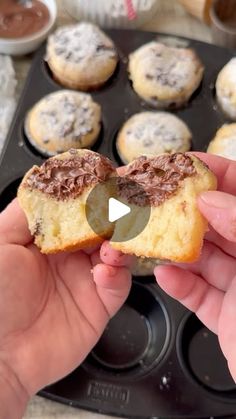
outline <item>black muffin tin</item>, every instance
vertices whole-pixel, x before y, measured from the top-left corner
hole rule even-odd
[[[152,276],[134,277],[131,292],[126,303],[117,315],[112,319],[99,342],[82,365],[67,377],[59,382],[44,389],[40,394],[53,400],[73,406],[109,414],[131,418],[191,418],[236,417],[236,387],[228,371],[226,362],[220,350],[216,336],[203,326],[195,316],[160,290]],[[120,58],[117,68],[112,78],[98,91],[92,92],[93,99],[102,105],[102,132],[93,149],[111,158],[117,165],[121,163],[116,151],[115,141],[119,128],[126,119],[137,112],[153,109],[139,98],[133,90],[127,75],[128,54],[143,44],[154,39],[158,39],[168,44],[194,47],[205,66],[205,73],[201,85],[194,94],[186,107],[172,111],[187,123],[193,134],[192,149],[205,151],[216,130],[227,120],[216,104],[214,86],[218,72],[235,54],[231,51],[196,41],[140,31],[110,30],[108,33],[116,44]],[[17,187],[24,173],[34,164],[41,164],[45,158],[31,147],[24,133],[24,121],[27,111],[44,95],[63,88],[54,81],[45,61],[45,45],[36,54],[10,130],[0,163],[0,210],[16,195]]]

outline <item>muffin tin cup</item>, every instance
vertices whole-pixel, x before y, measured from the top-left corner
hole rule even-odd
[[[177,349],[179,360],[188,378],[194,381],[199,387],[204,388],[217,398],[224,400],[235,403],[236,399],[236,384],[233,380],[228,369],[227,362],[220,348],[217,336],[206,328],[194,314],[190,314],[188,313],[182,321],[178,332],[177,343]]]
[[[121,375],[132,377],[145,374],[162,360],[168,345],[170,334],[170,322],[164,305],[157,293],[140,284],[134,283],[129,296],[124,306],[114,318],[109,323],[97,345],[92,351],[86,362],[88,368],[91,367],[98,370],[104,368],[107,374],[119,373]]]
[[[81,366],[67,377],[41,391],[42,396],[73,406],[129,418],[154,418],[158,417],[176,419],[236,417],[236,393],[225,364],[222,360],[217,340],[186,309],[163,293],[156,284],[153,275],[144,277],[133,277],[133,285],[127,302],[117,315],[111,320],[98,343]],[[232,51],[195,41],[148,32],[121,30],[109,30],[108,34],[116,44],[120,59],[115,73],[103,87],[96,91],[91,92],[92,98],[102,106],[102,132],[93,149],[111,158],[116,166],[122,164],[116,149],[116,138],[119,129],[127,119],[135,113],[154,109],[146,103],[133,91],[127,72],[128,54],[143,44],[156,39],[169,45],[188,46],[194,48],[205,66],[205,74],[201,85],[184,108],[171,111],[182,119],[189,127],[193,134],[192,149],[202,151],[206,150],[217,129],[224,123],[228,121],[216,103],[214,86],[218,71],[235,55]],[[52,75],[44,60],[45,45],[36,53],[0,162],[0,210],[4,208],[16,194],[18,186],[25,172],[35,164],[41,164],[46,158],[29,145],[24,130],[24,123],[27,113],[35,103],[47,94],[64,88],[52,79]],[[217,361],[211,365],[206,364],[204,357],[205,353]]]

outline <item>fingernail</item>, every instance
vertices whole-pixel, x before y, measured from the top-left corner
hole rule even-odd
[[[163,267],[161,265],[157,265],[154,269],[154,274],[157,275],[158,275],[159,268]]]
[[[117,275],[118,271],[118,268],[111,266],[107,266],[108,274],[108,275],[112,277]]]
[[[225,209],[229,207],[229,204],[228,195],[222,192],[216,191],[207,191],[209,192],[205,192],[201,193],[199,197],[204,203],[205,204],[212,207],[220,209]]]

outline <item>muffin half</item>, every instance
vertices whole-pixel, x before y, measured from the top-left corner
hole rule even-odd
[[[97,235],[91,228],[86,217],[86,202],[89,194],[95,185],[106,181],[116,173],[109,159],[97,153],[87,150],[73,150],[48,159],[41,167],[35,166],[27,172],[19,188],[18,193],[19,203],[26,215],[31,233],[35,238],[36,245],[41,249],[42,253],[55,253],[60,251],[80,249],[86,247],[95,245],[99,243],[105,238],[109,238],[112,234],[112,227],[110,223],[105,221],[107,213],[107,201],[109,198],[109,193],[107,190],[107,198],[104,191],[103,201],[98,195],[99,202],[97,206],[97,210],[93,212],[94,216],[93,224],[96,224],[96,220],[104,219],[104,223],[97,225],[103,225]]]
[[[197,206],[197,196],[204,191],[216,189],[216,177],[201,160],[194,156],[180,153],[170,155],[166,154],[150,158],[143,156],[129,164],[123,171],[122,175],[124,182],[120,181],[120,196],[127,201],[127,205],[134,205],[138,211],[133,211],[134,216],[132,220],[124,217],[117,221],[111,243],[112,247],[125,253],[146,257],[156,258],[180,262],[193,262],[199,257],[203,242],[203,238],[207,228],[207,222],[201,214]],[[130,228],[135,229],[135,224],[142,222],[137,215],[139,213],[138,208],[151,207],[149,222],[140,234],[129,240]],[[141,186],[146,193],[141,196],[136,194],[134,189],[129,190],[126,186],[129,181]]]

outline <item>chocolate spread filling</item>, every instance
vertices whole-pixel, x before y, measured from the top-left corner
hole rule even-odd
[[[50,13],[48,7],[42,2],[38,0],[23,1],[9,0],[0,0],[0,37],[8,39],[16,39],[28,36],[40,31],[49,23],[50,17]]]
[[[82,156],[77,156],[76,150],[70,150],[71,157],[64,159],[52,158],[54,159],[49,159],[40,167],[35,167],[30,176],[26,179],[25,186],[31,189],[36,189],[59,200],[73,199],[82,194],[85,188],[107,180],[114,169],[109,159],[98,154],[87,153]]]
[[[125,198],[129,203],[141,206],[151,205],[154,206],[158,206],[171,196],[176,193],[180,185],[181,181],[187,177],[192,176],[196,174],[196,170],[191,159],[187,154],[175,153],[176,154],[162,155],[156,157],[150,158],[143,156],[137,159],[127,167],[118,181],[118,190],[119,196]]]

